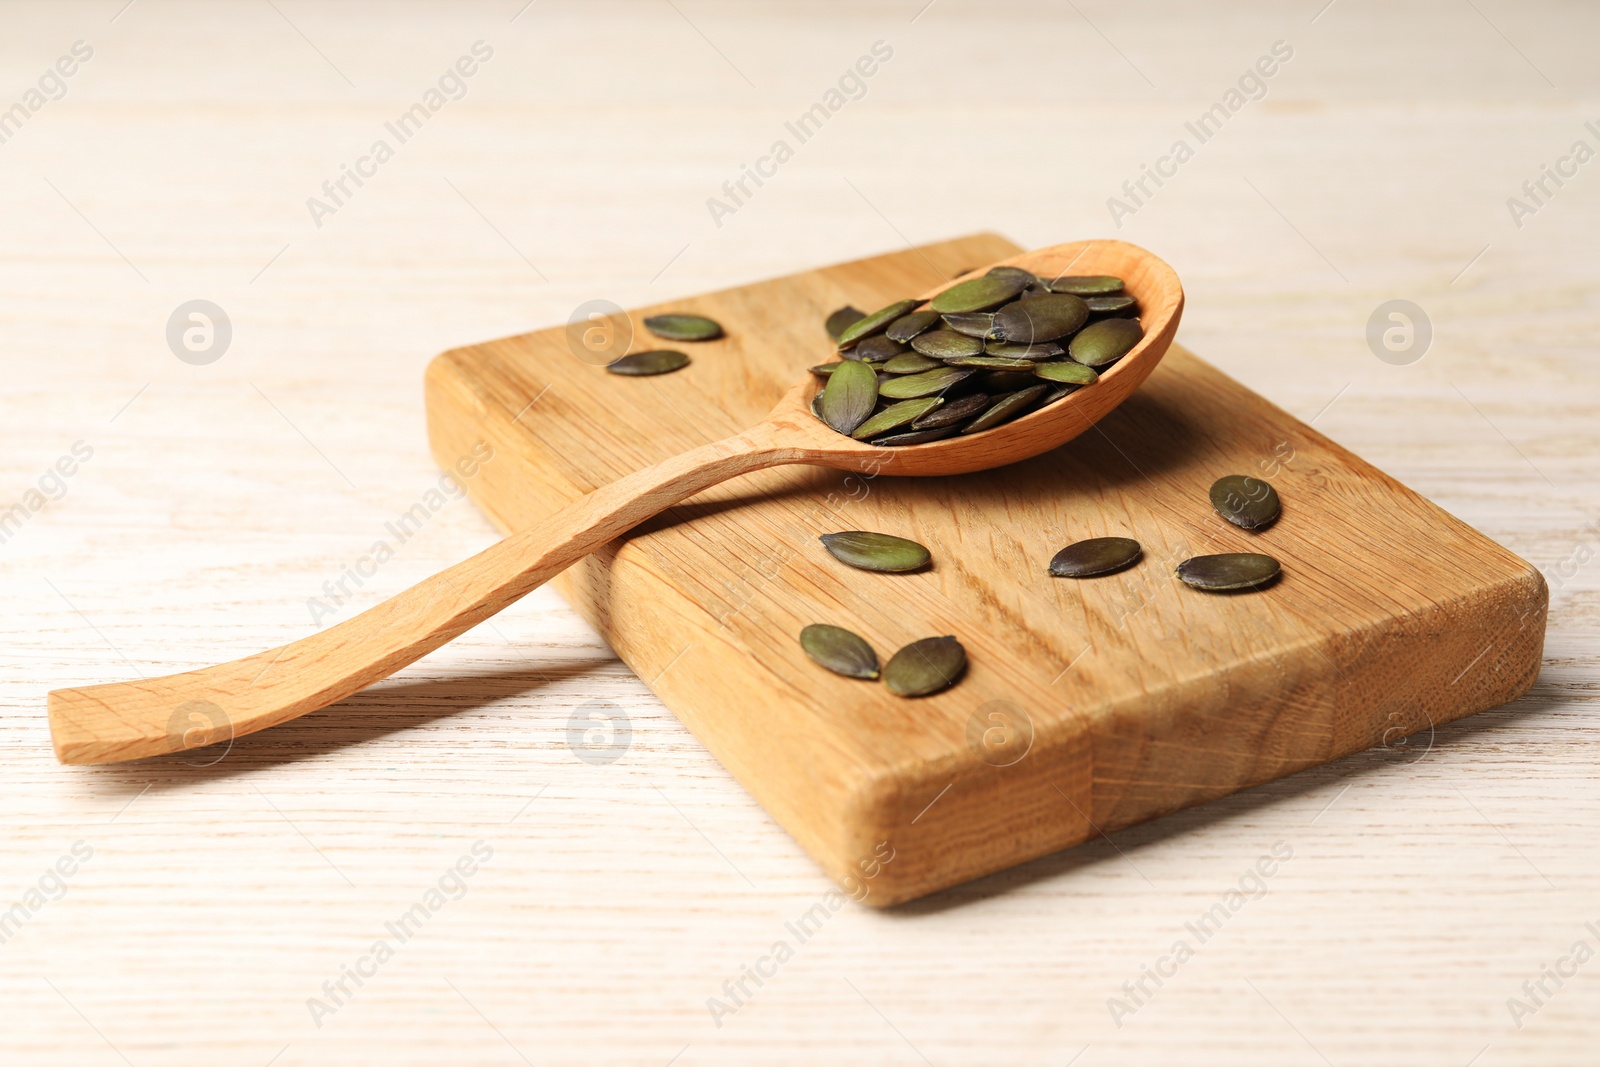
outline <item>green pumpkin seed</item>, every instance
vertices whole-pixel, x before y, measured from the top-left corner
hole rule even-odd
[[[917,335],[939,323],[940,317],[938,313],[930,310],[915,311],[894,320],[885,330],[885,336],[897,342],[908,343]]]
[[[828,552],[841,562],[858,569],[890,573],[901,573],[916,570],[928,564],[931,558],[929,551],[917,542],[887,534],[865,531],[845,531],[836,533],[821,535],[820,539]]]
[[[1092,314],[1108,314],[1121,312],[1136,308],[1137,303],[1134,297],[1125,293],[1108,296],[1093,296],[1085,297],[1085,303]]]
[[[809,368],[810,372],[822,378],[828,378],[840,364],[836,362],[814,365]]]
[[[1032,407],[1050,388],[1044,385],[1035,385],[1001,397],[978,417],[961,429],[963,434],[980,432],[994,427],[1023,413]]]
[[[1057,385],[1041,399],[1039,406],[1042,407],[1047,406],[1061,399],[1075,391],[1078,387],[1070,385]]]
[[[1069,336],[1080,329],[1088,319],[1088,308],[1081,299],[1072,295],[1049,295],[1022,300],[1006,306],[995,314],[995,327],[1000,339],[1021,344],[1037,344]]]
[[[931,396],[904,400],[885,407],[862,423],[851,435],[860,441],[882,435],[889,431],[908,424],[944,404],[943,397]]]
[[[1136,319],[1112,318],[1098,321],[1083,328],[1069,343],[1069,354],[1073,360],[1091,367],[1103,366],[1116,361],[1129,352],[1144,337],[1142,328]]]
[[[948,427],[920,430],[891,435],[875,439],[870,442],[874,446],[892,447],[913,445],[932,442],[955,434],[957,427],[948,425]]]
[[[973,370],[946,366],[920,373],[896,377],[883,383],[879,389],[879,395],[885,398],[899,400],[941,394],[973,374]]]
[[[840,433],[849,435],[870,416],[876,403],[879,389],[876,373],[867,364],[847,361],[839,363],[823,390],[820,411],[823,421]]]
[[[975,356],[955,358],[946,361],[947,365],[996,370],[1018,370],[1031,371],[1036,364],[1030,359],[988,355]]]
[[[1122,279],[1109,276],[1064,276],[1046,282],[1047,286],[1054,293],[1069,294],[1082,297],[1091,296],[1104,296],[1121,293],[1125,287]]]
[[[918,302],[914,300],[901,300],[888,305],[860,319],[845,329],[837,339],[837,345],[841,350],[849,347],[864,338],[880,332],[890,323],[914,309]]]
[[[722,326],[713,320],[700,315],[674,313],[647,317],[643,321],[647,329],[658,337],[675,341],[707,341],[723,336]]]
[[[1063,355],[1066,348],[1053,341],[1030,345],[1013,343],[995,340],[986,342],[985,351],[986,355],[1023,359],[1033,361],[1042,361]]]
[[[825,322],[825,328],[830,338],[836,341],[847,328],[864,318],[866,313],[852,306],[847,305],[836,310],[829,315]]]
[[[882,335],[864,338],[849,351],[852,356],[862,362],[875,363],[884,362],[906,351],[905,346]]]
[[[1218,479],[1211,487],[1209,493],[1210,501],[1217,512],[1230,522],[1247,530],[1263,529],[1277,520],[1281,512],[1281,501],[1275,489],[1266,481],[1249,476],[1231,475]]]
[[[1039,378],[1058,383],[1082,386],[1095,384],[1098,380],[1098,373],[1092,368],[1076,362],[1063,360],[1058,362],[1048,362],[1035,365],[1032,372]]]
[[[994,338],[994,315],[990,313],[974,313],[972,314],[954,314],[942,316],[945,326],[958,333],[981,339]]]
[[[1091,577],[1109,574],[1133,565],[1142,556],[1142,546],[1135,540],[1123,537],[1101,537],[1078,541],[1063,548],[1050,561],[1049,574],[1059,577]]]
[[[996,277],[1014,277],[1019,278],[1027,285],[1039,284],[1039,279],[1031,272],[1019,267],[1006,265],[992,267],[987,273],[987,276]]]
[[[671,350],[650,350],[626,355],[606,365],[606,369],[612,373],[627,376],[644,376],[661,374],[675,371],[689,364],[690,360],[689,356],[681,351]]]
[[[810,624],[801,631],[799,638],[802,648],[813,661],[836,674],[859,679],[877,679],[879,675],[878,657],[870,644],[858,635],[840,627],[824,624]]]
[[[1267,555],[1252,553],[1227,553],[1194,557],[1180,563],[1176,571],[1177,577],[1190,586],[1209,591],[1226,591],[1258,588],[1274,580],[1281,572],[1281,567],[1277,560]]]
[[[883,678],[890,691],[900,696],[915,697],[929,695],[947,688],[957,680],[967,665],[965,650],[954,636],[924,638],[910,644],[896,652],[883,669]]]
[[[893,375],[912,374],[934,369],[944,365],[941,361],[921,354],[912,350],[895,356],[882,365],[882,370]]]
[[[997,306],[1015,298],[1028,285],[1028,279],[1011,275],[994,275],[990,274],[956,284],[933,297],[929,304],[931,309],[942,314],[959,314],[982,311]]]
[[[823,421],[820,407],[822,396],[822,390],[819,390],[812,398],[810,405],[811,412],[819,421]],[[837,364],[832,365],[837,367]]]
[[[942,360],[982,354],[984,346],[982,341],[947,329],[936,329],[920,334],[911,343],[913,349],[927,356]]]
[[[914,430],[931,430],[954,426],[969,420],[989,407],[990,397],[982,392],[952,400],[948,400],[944,405],[917,419],[911,425]]]

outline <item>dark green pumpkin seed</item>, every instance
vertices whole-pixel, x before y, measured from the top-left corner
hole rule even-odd
[[[1125,287],[1122,279],[1109,276],[1063,276],[1046,282],[1047,286],[1052,292],[1080,296],[1103,296],[1121,293]]]
[[[1032,361],[1042,361],[1063,355],[1066,348],[1053,341],[1030,345],[993,340],[986,343],[985,350],[987,355],[1024,359]]]
[[[1274,580],[1282,572],[1278,561],[1267,555],[1252,553],[1226,553],[1193,557],[1180,563],[1176,571],[1178,578],[1192,587],[1210,591],[1226,591],[1258,588]]]
[[[825,328],[830,338],[836,341],[847,328],[864,318],[866,313],[852,306],[847,305],[838,309],[830,314],[825,321]]]
[[[1011,275],[994,275],[990,274],[956,284],[933,297],[929,304],[931,309],[942,314],[961,314],[981,311],[997,306],[1015,298],[1028,285],[1028,279]]]
[[[1107,314],[1123,312],[1136,308],[1137,303],[1134,297],[1125,293],[1107,296],[1093,296],[1085,297],[1085,303],[1092,314]]]
[[[912,374],[934,369],[945,365],[940,361],[914,351],[896,355],[882,365],[882,370],[893,375]]]
[[[866,316],[847,327],[839,336],[837,344],[840,349],[847,348],[864,338],[882,332],[888,324],[914,309],[918,302],[914,300],[901,300],[888,305]]]
[[[878,390],[882,397],[896,400],[941,394],[973,374],[973,370],[946,366],[920,373],[896,377],[883,383]]]
[[[915,697],[929,695],[947,688],[957,680],[967,665],[965,650],[954,636],[924,638],[910,644],[896,652],[883,669],[883,678],[890,691],[900,696]]]
[[[850,350],[854,357],[862,362],[875,363],[884,362],[906,351],[905,346],[882,335],[863,339]]]
[[[995,370],[1014,370],[1031,371],[1035,365],[1034,361],[1024,358],[988,355],[955,358],[947,360],[948,365]]]
[[[938,313],[930,310],[915,311],[894,320],[885,330],[885,336],[897,342],[908,343],[917,335],[939,323],[940,317]]]
[[[826,624],[810,624],[801,631],[799,641],[806,654],[816,663],[837,674],[858,679],[875,679],[879,677],[878,657],[870,644],[858,635],[843,628]]]
[[[937,329],[920,334],[910,343],[916,351],[933,358],[944,360],[981,354],[984,348],[983,341],[946,329]]]
[[[671,350],[650,350],[626,355],[608,364],[605,369],[615,374],[630,376],[644,376],[662,374],[677,370],[689,364],[690,360],[689,356],[681,351]]]
[[[992,267],[987,273],[988,276],[995,277],[1003,276],[1020,278],[1026,285],[1033,285],[1039,283],[1039,279],[1031,272],[1019,267],[1006,265]]]
[[[1070,342],[1068,350],[1072,359],[1087,366],[1098,367],[1114,362],[1129,352],[1144,337],[1142,328],[1136,319],[1112,318],[1098,321],[1083,328]]]
[[[945,326],[954,331],[972,337],[986,339],[994,337],[994,315],[990,313],[975,313],[971,314],[954,314],[942,316]]]
[[[1001,397],[978,417],[961,429],[963,434],[980,432],[994,427],[1023,413],[1032,407],[1050,388],[1045,385],[1034,385]]]
[[[713,320],[700,315],[674,313],[647,317],[643,320],[646,327],[653,334],[664,339],[678,341],[707,341],[723,336],[722,326]]]
[[[812,398],[810,405],[811,412],[819,421],[823,421],[820,407],[822,396],[822,390],[819,390]],[[837,363],[831,366],[837,366]]]
[[[910,399],[891,404],[877,412],[860,425],[851,435],[860,441],[883,435],[889,431],[909,424],[916,419],[936,409],[944,403],[942,397],[931,396]]]
[[[1063,548],[1050,561],[1049,572],[1052,576],[1084,578],[1110,574],[1130,566],[1139,560],[1142,554],[1142,546],[1135,540],[1123,537],[1101,537],[1078,541]]]
[[[1021,344],[1037,344],[1069,336],[1080,329],[1088,319],[1088,308],[1081,299],[1072,295],[1049,295],[1022,300],[1001,309],[995,315],[995,329],[1000,339]]]
[[[1277,520],[1281,512],[1281,501],[1275,489],[1266,481],[1249,476],[1231,475],[1218,479],[1211,487],[1209,493],[1210,501],[1217,512],[1230,522],[1247,530],[1263,529]]]
[[[1047,381],[1080,386],[1096,384],[1099,374],[1092,368],[1073,361],[1064,360],[1057,362],[1049,362],[1037,364],[1032,371],[1036,376]]]
[[[1061,399],[1075,391],[1078,387],[1070,385],[1057,385],[1041,399],[1039,407],[1047,406]]]
[[[820,539],[828,552],[841,562],[858,569],[891,573],[901,573],[916,570],[926,565],[932,559],[929,551],[917,542],[887,534],[865,531],[845,531],[836,533],[821,535]]]
[[[839,363],[823,389],[820,411],[823,421],[840,433],[849,435],[870,416],[876,403],[879,389],[876,373],[865,363],[844,361]]]
[[[840,364],[836,362],[814,365],[809,368],[810,372],[822,378],[828,378]]]
[[[870,443],[875,446],[889,447],[915,445],[939,440],[954,435],[957,429],[954,425],[940,428],[920,430],[896,434],[874,439]]]
[[[942,406],[919,418],[911,424],[914,430],[930,430],[956,426],[979,414],[989,406],[990,397],[982,392],[948,401]]]

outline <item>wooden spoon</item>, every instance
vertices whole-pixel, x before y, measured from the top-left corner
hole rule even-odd
[[[840,435],[818,421],[808,408],[819,383],[811,374],[785,395],[764,422],[742,433],[699,447],[597,489],[551,516],[349,620],[284,646],[220,665],[157,678],[51,691],[47,703],[56,758],[70,764],[113,762],[174,752],[262,730],[337,702],[398,670],[495,614],[599,547],[686,498],[739,475],[791,462],[909,476],[953,475],[986,469],[1037,456],[1081,434],[1133,392],[1164,355],[1176,331],[1184,300],[1178,277],[1164,262],[1135,246],[1115,240],[1057,245],[1002,261],[1051,279],[1066,273],[1119,276],[1140,303],[1145,337],[1093,385],[993,430],[915,446],[881,449]],[[960,281],[988,270],[987,265],[963,275]]]

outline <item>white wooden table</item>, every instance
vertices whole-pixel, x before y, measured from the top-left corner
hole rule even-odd
[[[8,4],[0,19],[0,119],[0,584],[6,607],[0,651],[0,1061],[9,1064],[1081,1064],[1593,1064],[1600,1032],[1600,791],[1595,672],[1600,655],[1600,298],[1600,161],[1561,163],[1578,139],[1600,151],[1599,11],[1579,3],[1277,4],[808,4],[380,4],[99,2]],[[314,598],[438,480],[425,445],[420,379],[428,358],[451,345],[560,322],[585,299],[640,304],[982,228],[1034,245],[1115,232],[1173,262],[1190,294],[1180,341],[1541,566],[1553,587],[1545,670],[1530,696],[1409,745],[1371,751],[887,913],[847,906],[758,985],[744,975],[830,887],[806,857],[562,603],[542,593],[338,709],[238,742],[226,756],[71,769],[52,759],[44,715],[47,689],[198,667],[304,636]],[[354,611],[487,544],[494,534],[470,504],[450,500],[357,593]],[[1433,337],[1421,359],[1391,365],[1368,348],[1368,317],[1394,298],[1422,307]],[[223,308],[233,336],[213,363],[180,361],[165,338],[175,308],[199,298]],[[575,759],[568,719],[596,699],[626,711],[632,745],[611,764]],[[785,130],[881,40],[892,52],[804,145]],[[1188,930],[1276,847],[1282,862],[1210,937]],[[734,206],[721,189],[783,137],[795,152]],[[1292,51],[1253,98],[1228,112],[1227,90],[1280,40]],[[1186,127],[1219,102],[1228,116],[1203,143]],[[386,128],[420,101],[427,119],[403,142]],[[1129,199],[1145,164],[1171,175]],[[1570,175],[1528,197],[1545,164]]]

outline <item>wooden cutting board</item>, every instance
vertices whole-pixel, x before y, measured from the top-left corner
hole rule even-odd
[[[1532,686],[1541,660],[1548,590],[1535,568],[1176,345],[1141,390],[1094,429],[1054,452],[1002,470],[950,478],[873,478],[794,466],[748,476],[694,498],[563,574],[557,586],[701,741],[847,891],[873,905],[894,904],[1079,843],[1087,838],[1415,733],[1515,698]],[[496,453],[465,486],[501,530],[520,529],[606,481],[757,422],[809,365],[830,358],[823,317],[846,302],[870,310],[1020,249],[986,233],[634,311],[631,320],[670,309],[705,313],[725,325],[725,340],[690,346],[692,366],[667,376],[626,380],[577,355],[565,326],[444,352],[427,371],[428,428],[435,457],[448,469],[484,442]],[[883,685],[832,676],[806,659],[795,637],[811,621],[839,624],[863,634],[883,657],[921,636],[956,634],[969,650],[968,674],[947,692],[915,701],[893,697]],[[927,544],[936,563],[924,573],[891,576],[848,569],[823,552],[817,535],[848,528],[892,532]],[[1188,555],[1253,549],[1277,556],[1286,573],[1272,589],[1241,595],[1205,594],[1177,583],[1171,569]],[[1229,526],[1208,505],[1208,485],[1228,472],[1269,478],[1285,501],[1281,520],[1258,535]],[[1120,575],[1081,582],[1047,577],[1047,560],[1069,540],[1115,534],[1140,540],[1146,560]],[[634,350],[651,345],[640,324]]]

